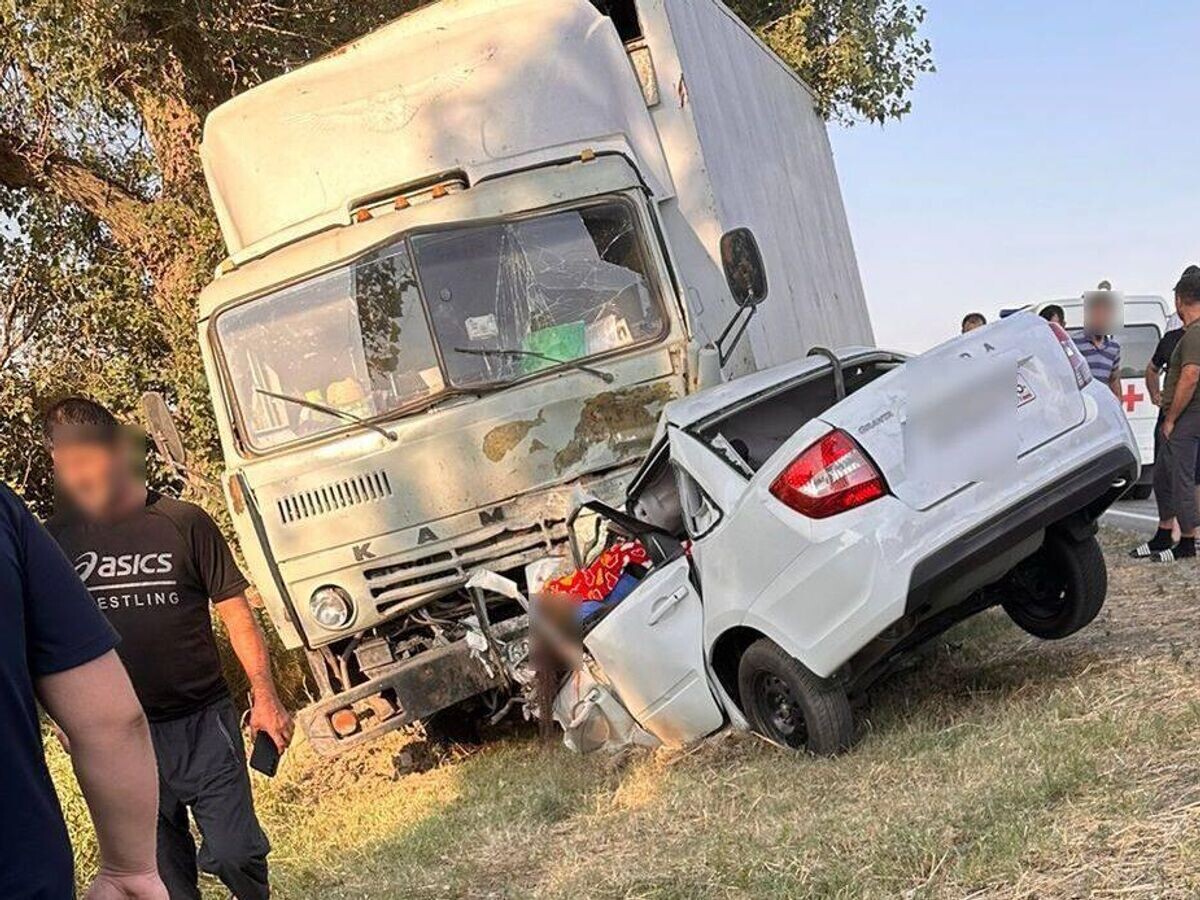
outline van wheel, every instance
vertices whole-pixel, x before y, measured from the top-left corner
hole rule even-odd
[[[845,690],[840,686],[817,677],[772,641],[763,637],[750,646],[741,658],[738,673],[739,692],[743,708],[754,730],[777,744],[823,756],[835,755],[849,748],[853,738],[853,719]]]
[[[1075,633],[1090,623],[1102,608],[1107,592],[1107,571],[1102,551],[1095,535],[1077,542],[1058,534],[1049,534],[1040,550],[1017,567],[1009,578],[1009,594],[1002,606],[1016,624],[1031,635],[1048,640],[1061,639]]]

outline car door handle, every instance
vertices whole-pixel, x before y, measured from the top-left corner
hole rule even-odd
[[[676,606],[688,595],[687,587],[681,587],[670,595],[657,599],[652,605],[646,621],[648,625],[653,625],[660,621],[668,612]]]

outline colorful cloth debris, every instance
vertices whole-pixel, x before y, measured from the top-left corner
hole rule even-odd
[[[649,564],[649,557],[643,545],[637,540],[616,544],[604,550],[596,560],[585,568],[546,583],[545,592],[569,596],[580,601],[604,601],[616,587],[627,567],[632,564],[644,566]]]

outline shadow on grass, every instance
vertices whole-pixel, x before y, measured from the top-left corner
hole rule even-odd
[[[543,747],[532,736],[517,736],[485,748],[459,762],[364,791],[326,797],[311,805],[303,822],[267,823],[275,825],[277,896],[281,898],[363,898],[485,895],[498,872],[521,865],[522,848],[583,810],[591,810],[599,793],[610,793],[619,783],[619,770],[602,760],[580,757],[558,747]],[[322,841],[310,844],[305,832],[314,829],[336,839],[336,852]]]

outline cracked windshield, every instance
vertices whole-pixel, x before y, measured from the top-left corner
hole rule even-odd
[[[216,326],[247,438],[256,449],[266,449],[425,403],[448,387],[468,389],[494,386],[661,336],[665,323],[630,206],[622,202],[610,202],[518,220],[417,235],[411,239],[416,268],[403,241],[346,267],[220,314]],[[442,364],[429,330],[432,322]]]

